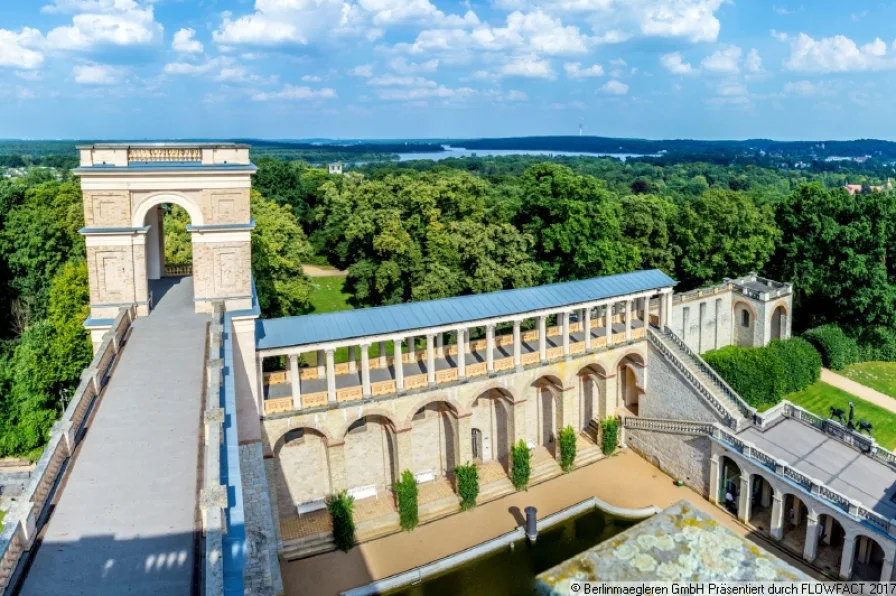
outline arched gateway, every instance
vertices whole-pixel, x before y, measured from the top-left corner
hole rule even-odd
[[[113,144],[80,145],[80,167],[73,171],[81,178],[86,225],[81,231],[86,240],[90,288],[90,316],[85,324],[90,329],[96,346],[122,305],[136,304],[138,315],[147,315],[151,311],[153,282],[164,274],[164,236],[161,206],[166,204],[182,206],[190,218],[189,232],[192,240],[194,301],[196,312],[209,312],[213,300],[223,300],[228,311],[251,307],[251,274],[250,233],[254,225],[250,216],[250,196],[251,178],[256,169],[249,160],[249,146],[229,143],[155,144]]]

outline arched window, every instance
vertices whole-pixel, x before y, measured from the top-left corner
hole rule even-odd
[[[746,309],[742,309],[741,314],[741,325],[744,327],[750,327],[750,312]]]

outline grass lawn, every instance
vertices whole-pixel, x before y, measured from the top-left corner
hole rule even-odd
[[[876,390],[889,396],[896,398],[896,363],[890,362],[866,362],[851,365],[838,373],[861,384]]]
[[[3,519],[5,515],[5,512],[1,510],[0,511],[0,527],[2,527],[3,523]]]
[[[856,406],[856,419],[866,419],[874,425],[873,436],[880,445],[889,450],[896,448],[896,415],[882,408],[864,401],[857,397],[821,381],[819,381],[801,391],[787,395],[785,399],[811,412],[824,418],[828,418],[830,414],[830,407],[834,406],[842,409],[848,413],[848,404],[851,400]]]
[[[313,313],[325,313],[353,309],[348,303],[349,295],[343,291],[345,277],[315,277],[311,279],[313,289],[310,299],[313,309]]]

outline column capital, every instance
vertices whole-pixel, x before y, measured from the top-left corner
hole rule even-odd
[[[365,342],[367,343],[360,343],[359,345],[362,349],[366,349],[365,350],[370,348],[371,344],[370,342]]]
[[[496,327],[496,323],[488,323],[486,326],[488,330],[493,332],[494,331]]]
[[[325,351],[328,356],[330,355],[334,355],[336,350],[334,349],[336,348],[329,348],[325,350]]]

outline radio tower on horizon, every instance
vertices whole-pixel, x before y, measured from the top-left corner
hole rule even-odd
[[[584,135],[583,134],[584,123],[580,123],[579,126],[579,135],[580,137]]]

